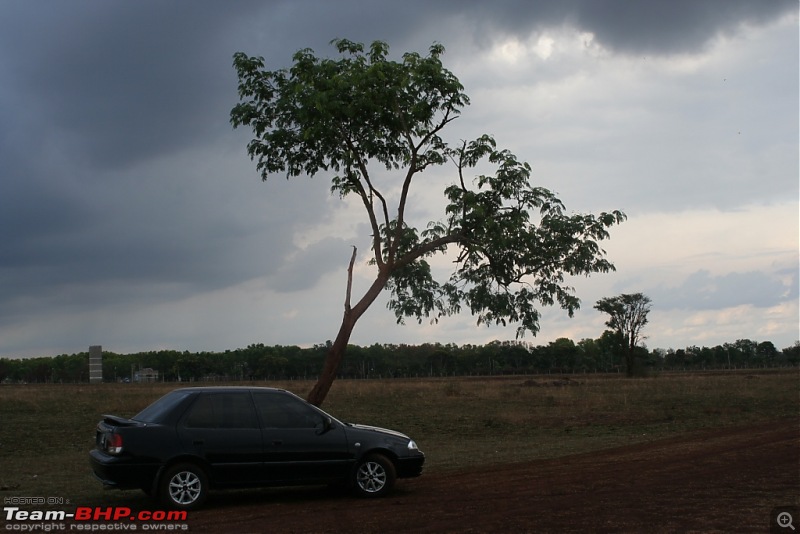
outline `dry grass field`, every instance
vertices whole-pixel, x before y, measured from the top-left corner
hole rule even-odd
[[[426,474],[461,472],[475,467],[553,458],[657,440],[703,429],[713,429],[799,417],[800,381],[797,371],[752,372],[665,374],[653,378],[628,379],[614,375],[522,376],[487,378],[459,378],[336,382],[323,408],[342,420],[399,429],[413,437],[427,454]],[[177,384],[0,385],[0,496],[52,496],[83,505],[98,504],[119,498],[141,499],[144,507],[149,502],[138,492],[104,492],[88,470],[88,451],[93,445],[95,426],[102,414],[131,416]],[[282,387],[303,396],[313,384],[309,382],[254,384]]]

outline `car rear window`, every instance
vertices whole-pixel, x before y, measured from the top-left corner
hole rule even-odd
[[[172,409],[185,399],[185,398],[193,393],[189,391],[173,391],[162,397],[147,407],[132,418],[134,420],[147,423],[160,423],[164,417],[168,415]]]

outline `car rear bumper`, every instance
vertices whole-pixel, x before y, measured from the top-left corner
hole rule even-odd
[[[159,464],[151,463],[131,462],[129,458],[112,456],[93,448],[90,452],[89,462],[94,475],[106,488],[127,489],[150,489],[160,466]]]

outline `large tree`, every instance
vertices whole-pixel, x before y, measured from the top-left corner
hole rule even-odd
[[[623,294],[613,297],[607,297],[596,301],[595,309],[608,314],[609,318],[606,323],[620,341],[620,346],[625,358],[627,376],[633,376],[635,370],[634,365],[636,349],[640,341],[644,339],[641,334],[643,328],[648,322],[648,317],[651,307],[651,299],[640,292],[634,294]]]
[[[434,320],[468,308],[480,324],[517,324],[517,335],[538,332],[540,314],[535,305],[559,305],[571,315],[580,305],[573,288],[565,283],[565,275],[587,275],[614,269],[597,243],[609,237],[608,228],[626,219],[621,211],[593,214],[567,214],[561,201],[549,190],[531,185],[531,168],[508,151],[497,149],[494,139],[486,134],[473,141],[450,144],[443,139],[442,130],[457,118],[469,101],[459,80],[442,65],[443,45],[432,44],[427,55],[406,52],[400,60],[389,60],[387,43],[376,41],[369,46],[341,39],[332,42],[340,55],[335,59],[317,57],[311,49],[297,51],[290,68],[266,70],[264,59],[236,52],[233,63],[239,77],[239,103],[230,111],[233,127],[250,126],[254,135],[247,148],[264,180],[277,173],[291,177],[330,172],[332,193],[360,198],[371,228],[371,263],[375,268],[375,279],[360,298],[352,298],[352,270],[356,257],[355,249],[349,264],[343,318],[337,335],[329,350],[319,379],[307,400],[320,406],[332,385],[355,324],[385,288],[391,292],[389,303],[399,322],[408,317]],[[453,163],[452,183],[442,191],[447,204],[441,221],[408,221],[410,192],[420,174],[432,167]],[[455,267],[448,280],[437,281],[428,261],[433,255],[450,253]],[[471,178],[466,175],[480,163],[494,169],[492,173]]]

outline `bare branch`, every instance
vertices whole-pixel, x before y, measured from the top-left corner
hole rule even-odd
[[[352,254],[347,271],[347,285],[345,301],[344,306],[345,310],[345,314],[350,313],[351,309],[351,299],[352,285],[353,269],[355,261],[357,254],[357,249],[354,245]]]

